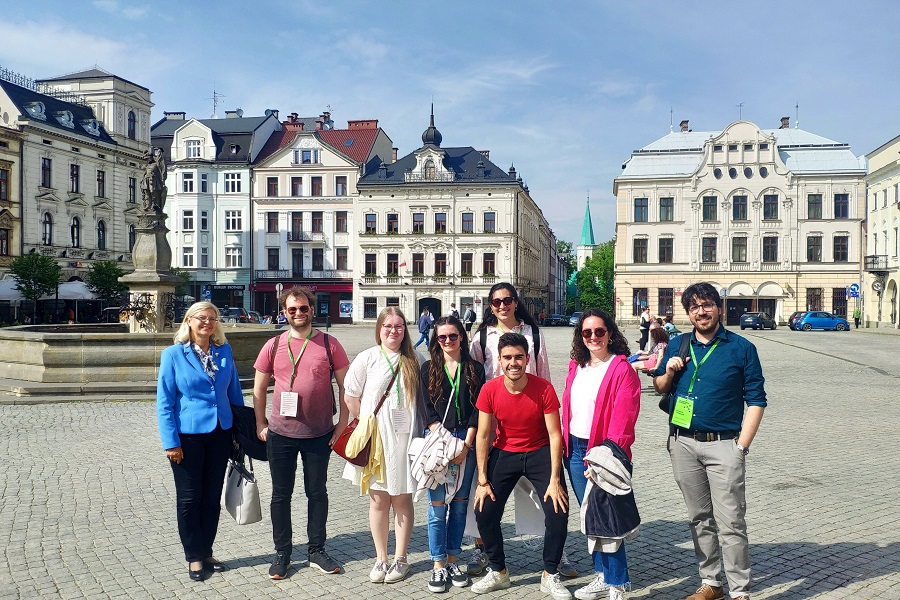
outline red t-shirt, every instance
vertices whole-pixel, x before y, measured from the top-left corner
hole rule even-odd
[[[528,382],[524,390],[518,394],[510,393],[504,384],[505,377],[497,377],[485,383],[480,392],[476,405],[480,411],[494,415],[497,420],[496,438],[493,445],[501,450],[512,452],[531,452],[550,444],[544,414],[558,413],[561,404],[551,383],[535,375],[528,375]]]

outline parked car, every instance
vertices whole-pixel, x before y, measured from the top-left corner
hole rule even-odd
[[[742,315],[740,319],[740,328],[743,330],[748,327],[754,329],[770,329],[775,330],[777,326],[776,321],[764,312],[747,312]]]
[[[248,311],[249,318],[249,322],[257,324],[262,324],[262,317],[259,312],[255,311]]]
[[[99,319],[100,323],[118,323],[127,321],[128,316],[126,312],[124,319],[120,307],[109,307],[102,310]]]
[[[568,325],[572,327],[576,327],[581,316],[582,312],[575,312],[569,317],[568,321]]]
[[[237,307],[225,307],[220,310],[222,321],[226,323],[233,323],[237,322],[242,323],[246,323],[250,322],[250,315],[246,309]]]
[[[565,325],[567,321],[566,317],[561,314],[551,314],[546,324],[552,326],[558,326]]]
[[[797,322],[797,328],[806,331],[817,329],[843,331],[849,330],[849,323],[845,318],[839,317],[827,312],[821,311],[809,311]]]
[[[792,330],[798,330],[797,324],[802,317],[806,314],[806,311],[798,311],[791,314],[788,320],[788,327]]]

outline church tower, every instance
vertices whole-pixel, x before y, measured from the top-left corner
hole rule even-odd
[[[586,208],[581,237],[579,244],[576,250],[576,266],[579,271],[583,268],[587,259],[593,256],[594,251],[596,247],[594,236],[589,201],[588,197]]]

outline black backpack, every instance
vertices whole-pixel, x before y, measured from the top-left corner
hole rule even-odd
[[[536,361],[538,359],[541,346],[540,337],[540,331],[538,325],[531,325],[532,329],[533,337],[534,355]],[[482,357],[486,357],[487,326],[480,328],[479,337],[480,345],[482,352]]]

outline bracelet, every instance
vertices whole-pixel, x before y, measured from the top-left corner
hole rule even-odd
[[[477,485],[479,487],[492,487],[489,481],[484,483],[478,482]]]
[[[472,444],[470,444],[464,441],[464,445],[467,449],[471,451],[472,449]]]

